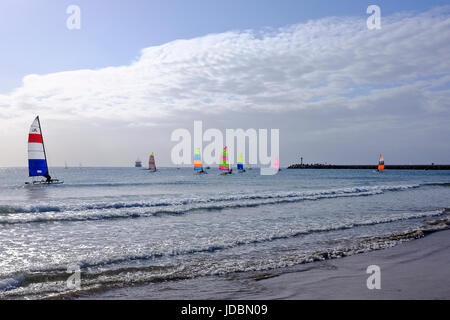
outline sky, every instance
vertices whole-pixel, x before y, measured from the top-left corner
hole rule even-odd
[[[245,0],[213,1],[209,0],[121,1],[3,0],[0,5],[0,166],[25,166],[27,162],[27,132],[35,116],[40,114],[50,166],[70,165],[101,166],[131,166],[138,156],[144,161],[150,152],[155,152],[157,164],[171,166],[170,152],[175,143],[170,140],[171,133],[179,127],[193,131],[194,120],[203,120],[203,128],[234,129],[280,129],[280,162],[282,166],[299,162],[300,156],[308,163],[365,164],[375,163],[382,152],[387,164],[450,163],[450,31],[450,1],[267,1]],[[368,6],[373,4],[381,7],[381,30],[368,30],[366,23]],[[67,7],[76,4],[81,10],[81,29],[72,31],[66,27]]]

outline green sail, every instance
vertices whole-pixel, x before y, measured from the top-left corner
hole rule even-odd
[[[223,150],[222,159],[221,163],[220,164],[220,170],[229,170],[228,158],[227,157],[227,147],[225,146]]]

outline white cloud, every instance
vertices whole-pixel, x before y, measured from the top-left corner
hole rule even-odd
[[[375,103],[385,90],[376,87],[386,85],[398,87],[411,88],[411,83],[419,83],[423,77],[444,77],[447,81],[450,70],[450,28],[449,7],[444,7],[417,15],[401,15],[383,18],[382,30],[367,30],[364,18],[328,18],[274,30],[233,32],[209,35],[195,39],[174,41],[160,46],[143,49],[140,58],[129,66],[112,67],[95,70],[80,70],[41,75],[27,75],[23,81],[23,86],[7,95],[0,96],[0,106],[10,105],[9,117],[20,116],[24,113],[46,112],[56,118],[77,118],[120,119],[130,123],[159,121],[191,111],[218,113],[230,110],[267,110],[300,109],[324,107],[337,103],[343,106],[357,106],[361,95],[366,95]],[[429,101],[440,101],[441,92],[434,90],[423,93]],[[358,86],[374,87],[366,92],[358,92]]]

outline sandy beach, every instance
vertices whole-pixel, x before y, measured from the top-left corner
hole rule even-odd
[[[278,299],[450,299],[450,230],[445,230],[431,234],[423,238],[404,243],[392,248],[319,263],[313,268],[308,268],[276,277],[260,281],[261,285],[267,289],[267,295],[258,294],[253,298]],[[381,289],[368,290],[366,280],[370,275],[365,273],[368,265],[378,265],[381,270]]]
[[[118,289],[83,298],[120,299],[279,299],[441,299],[450,299],[450,229],[429,234],[422,238],[399,244],[394,247],[342,258],[310,263],[284,269],[261,273],[240,273],[225,277],[208,277],[155,284],[131,288]],[[366,282],[370,274],[365,273],[369,265],[379,265],[381,272],[381,289],[368,290]]]

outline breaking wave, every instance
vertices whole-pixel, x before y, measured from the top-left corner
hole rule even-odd
[[[419,187],[422,185],[400,185],[398,186],[372,186],[343,188],[324,190],[250,194],[239,194],[231,195],[227,194],[206,198],[163,199],[155,201],[142,201],[86,204],[82,205],[62,205],[58,206],[52,205],[16,206],[0,206],[0,224],[30,223],[64,221],[83,221],[108,219],[131,218],[168,215],[179,215],[194,211],[211,210],[220,210],[233,208],[252,207],[285,203],[347,197],[370,196],[389,192],[406,190]]]
[[[263,257],[256,259],[236,259],[231,255],[224,264],[223,257],[205,259],[200,256],[195,256],[180,263],[175,260],[168,264],[141,264],[137,266],[128,266],[121,263],[136,260],[144,260],[153,259],[159,255],[153,254],[138,256],[128,256],[117,259],[107,259],[103,261],[85,261],[81,263],[83,286],[78,290],[68,290],[65,284],[68,276],[65,268],[58,268],[26,271],[22,274],[0,280],[0,298],[70,298],[113,289],[159,282],[186,279],[214,275],[229,275],[243,272],[264,271],[273,270],[308,263],[343,257],[361,253],[393,247],[399,243],[423,237],[427,233],[449,228],[450,222],[448,218],[443,220],[439,219],[425,222],[423,226],[413,230],[378,236],[362,237],[347,246],[342,246],[308,252],[294,252],[285,254],[269,259]],[[450,213],[449,208],[435,211],[402,214],[386,219],[360,221],[350,225],[337,226],[324,229],[311,229],[304,232],[318,232],[340,228],[349,228],[353,226],[388,222],[397,220],[418,217],[427,217]],[[226,248],[228,246],[212,245],[202,249],[198,248],[175,253],[176,255],[193,253],[201,251],[213,251]],[[282,237],[296,237],[298,233],[293,233],[268,238],[264,241],[268,241]],[[429,225],[435,226],[430,230]],[[235,246],[241,244],[236,241]]]

